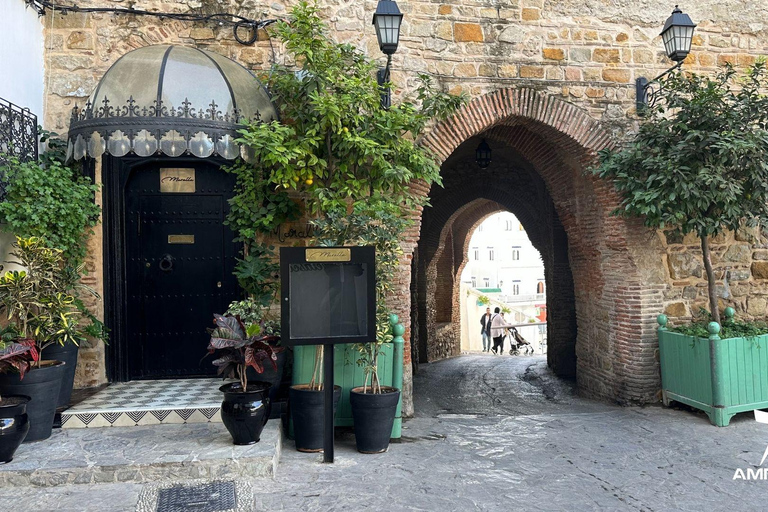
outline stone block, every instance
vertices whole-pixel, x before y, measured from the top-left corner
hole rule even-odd
[[[593,59],[595,62],[608,63],[616,63],[620,62],[620,53],[618,49],[596,48],[593,52]]]
[[[520,78],[544,78],[545,71],[543,67],[537,66],[524,65],[520,67]]]
[[[571,48],[569,51],[569,60],[576,62],[588,62],[592,60],[591,56],[592,52],[589,48],[580,48]]]
[[[565,76],[566,80],[576,81],[580,81],[582,78],[582,74],[580,69],[575,67],[568,67],[565,71]]]
[[[768,299],[756,297],[752,297],[747,300],[747,308],[746,310],[748,314],[754,317],[764,317],[768,312]]]
[[[768,251],[764,250],[759,250],[754,252],[752,256],[754,260],[764,260],[762,261],[768,260]]]
[[[473,23],[455,23],[453,28],[454,34],[454,40],[457,42],[483,42],[484,40],[482,28],[479,24]]]
[[[443,15],[447,15],[452,13],[452,9],[453,9],[451,5],[440,5],[438,9],[438,14]]]
[[[744,281],[750,278],[750,272],[745,269],[737,269],[735,270],[731,270],[728,272],[728,276],[731,281]]]
[[[605,96],[605,90],[601,88],[587,87],[585,91],[586,96],[592,98],[601,98]]]
[[[57,55],[50,58],[51,68],[55,69],[71,71],[82,69],[87,69],[93,67],[93,60],[90,56],[68,55]]]
[[[629,69],[626,69],[607,68],[602,70],[602,76],[603,80],[611,82],[622,83],[626,83],[630,82],[631,77]]]
[[[45,24],[47,27],[51,27],[55,29],[76,29],[89,28],[92,26],[91,15],[87,13],[77,12],[79,13],[69,12],[63,15],[60,11],[53,14],[49,14]],[[52,15],[53,20],[49,19]]]
[[[550,60],[555,60],[559,61],[564,59],[565,55],[563,50],[558,48],[544,48],[542,51],[543,58]]]
[[[68,37],[66,42],[67,48],[72,49],[83,49],[92,50],[94,47],[94,40],[93,36],[90,32],[80,31],[73,31]]]
[[[498,73],[500,77],[509,78],[513,78],[518,77],[518,70],[517,65],[511,64],[503,64],[499,66]]]
[[[593,67],[591,68],[584,68],[582,71],[584,81],[589,82],[597,82],[602,80],[602,73],[601,68]]]
[[[440,39],[448,40],[453,41],[453,24],[447,21],[438,22],[435,27],[435,36]]]
[[[615,40],[616,42],[620,43],[628,41],[629,37],[629,35],[623,32],[620,33],[615,36]]]
[[[676,253],[668,255],[668,265],[672,279],[683,279],[691,276],[700,277],[702,276],[702,264],[697,256],[691,253],[685,252],[681,253]]]
[[[50,87],[49,89],[50,93],[63,97],[67,97],[84,98],[89,96],[93,91],[97,83],[96,78],[91,75],[80,75],[73,73],[64,73],[55,75],[49,81]]]
[[[711,54],[705,53],[701,53],[696,55],[700,66],[707,67],[711,67],[715,65],[715,56]]]
[[[697,34],[694,34],[694,35],[691,42],[692,46],[703,46],[704,44],[704,39],[701,35]]]
[[[738,56],[734,54],[720,54],[717,58],[717,62],[718,66],[723,66],[729,64],[736,66],[738,62]]]
[[[585,30],[583,33],[583,39],[589,41],[598,41],[599,39],[599,35],[597,31],[595,30]]]
[[[522,8],[522,19],[528,21],[534,21],[540,19],[540,9],[536,8]]]
[[[471,63],[462,63],[456,65],[454,69],[454,75],[461,77],[472,77],[477,76],[477,69],[475,65]]]
[[[200,40],[212,39],[216,37],[212,29],[205,27],[197,27],[190,30],[190,38]]]
[[[683,298],[688,299],[694,299],[696,298],[698,294],[698,289],[694,286],[687,286],[683,289],[682,296]]]
[[[751,268],[751,273],[755,279],[768,279],[768,261],[757,261],[752,263]]]
[[[676,302],[670,304],[666,306],[665,310],[665,314],[672,317],[683,317],[688,316],[688,311],[686,305],[682,302]]]
[[[511,25],[502,30],[498,37],[499,42],[512,43],[519,43],[523,42],[525,38],[526,30],[522,26],[516,25]]]
[[[752,252],[750,245],[746,244],[735,244],[728,247],[728,248],[722,257],[723,261],[734,262],[743,262],[745,263],[750,261]]]

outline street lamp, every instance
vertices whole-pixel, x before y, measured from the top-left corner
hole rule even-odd
[[[490,164],[492,160],[492,154],[490,146],[487,143],[485,139],[483,139],[477,148],[475,153],[477,165],[482,169],[487,168]]]
[[[386,85],[389,81],[392,56],[398,48],[400,33],[400,28],[403,16],[394,0],[379,0],[376,11],[373,16],[373,24],[375,28],[380,49],[383,53],[387,55],[387,64],[384,69],[380,69],[377,73],[377,80],[381,90],[381,100],[383,108],[388,108],[391,103],[391,94],[389,89]]]
[[[667,57],[677,64],[650,81],[644,77],[636,78],[636,106],[638,114],[642,114],[647,107],[652,107],[656,103],[658,94],[661,90],[659,79],[682,66],[683,62],[690,52],[694,29],[696,26],[688,15],[682,12],[677,5],[671,15],[666,21],[661,34]]]

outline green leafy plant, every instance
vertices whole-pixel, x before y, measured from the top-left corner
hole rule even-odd
[[[643,217],[646,226],[659,229],[668,229],[681,234],[694,233],[699,237],[708,286],[710,308],[713,320],[720,323],[714,271],[711,263],[710,238],[726,230],[736,231],[745,224],[751,226],[768,222],[768,99],[763,92],[768,84],[765,61],[758,61],[740,76],[730,65],[713,77],[677,72],[663,79],[661,107],[649,111],[649,115],[641,124],[639,131],[626,146],[618,151],[606,150],[600,153],[600,164],[592,170],[598,177],[611,179],[623,199],[616,214]]]
[[[480,295],[477,300],[477,302],[480,306],[484,306],[490,304],[490,299],[488,296],[484,295]]]
[[[100,217],[100,207],[93,202],[98,186],[91,183],[89,179],[79,175],[78,171],[63,164],[58,139],[51,138],[47,131],[43,136],[48,142],[50,150],[42,155],[40,161],[21,162],[18,158],[9,157],[5,166],[0,171],[7,183],[5,200],[0,203],[0,223],[7,224],[9,231],[20,237],[37,237],[45,241],[48,247],[60,249],[71,268],[77,268],[85,257],[87,248],[86,241]]]
[[[78,295],[83,289],[95,295],[93,291],[79,283],[75,272],[66,272],[63,251],[49,248],[44,240],[36,237],[26,238],[18,237],[12,254],[17,260],[12,262],[20,265],[27,270],[6,272],[0,279],[0,311],[4,312],[8,323],[17,334],[18,340],[33,340],[38,351],[43,352],[45,348],[55,343],[63,345],[67,343],[80,344],[90,332],[105,335],[103,325],[84,306]]]
[[[328,28],[318,15],[317,7],[301,2],[291,10],[291,22],[278,22],[272,29],[275,36],[286,48],[290,65],[274,65],[266,79],[282,120],[268,123],[255,122],[240,131],[239,141],[247,145],[253,156],[248,164],[238,164],[233,170],[238,176],[239,194],[231,203],[230,225],[237,227],[244,240],[273,231],[275,227],[293,215],[295,204],[290,194],[298,194],[318,231],[315,240],[320,245],[372,245],[376,247],[377,295],[377,342],[358,346],[361,355],[359,361],[374,392],[380,392],[377,363],[382,344],[391,340],[386,297],[390,292],[401,253],[399,241],[413,209],[425,203],[426,199],[411,192],[413,181],[440,183],[439,166],[433,155],[416,141],[429,122],[449,116],[466,101],[466,97],[450,95],[439,90],[427,75],[419,75],[420,82],[414,101],[403,101],[386,110],[381,107],[380,89],[375,77],[378,64],[351,45],[336,43],[328,34]],[[321,389],[322,349],[318,348],[310,389]],[[260,269],[255,274],[267,274]]]
[[[215,328],[210,330],[211,337],[208,348],[210,354],[218,353],[218,357],[212,363],[218,368],[217,373],[225,378],[237,378],[240,382],[242,391],[247,391],[247,382],[246,371],[247,367],[252,367],[258,373],[262,373],[264,369],[262,361],[269,361],[277,370],[277,354],[283,349],[269,344],[279,340],[278,336],[265,333],[263,325],[257,324],[245,324],[237,317],[214,314]]]

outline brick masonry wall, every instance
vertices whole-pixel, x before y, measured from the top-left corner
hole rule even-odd
[[[585,393],[622,401],[650,400],[658,386],[653,316],[665,308],[672,316],[687,317],[704,299],[692,259],[696,243],[677,243],[643,229],[640,223],[611,218],[608,213],[616,201],[610,186],[580,175],[597,150],[636,127],[634,112],[634,78],[653,77],[668,67],[658,35],[672,5],[659,1],[608,4],[591,0],[477,0],[466,2],[400,1],[405,16],[400,47],[393,60],[394,101],[414,91],[417,71],[436,74],[438,84],[454,92],[465,91],[473,100],[473,106],[453,120],[436,127],[424,141],[444,162],[461,143],[483,132],[488,138],[515,148],[543,178],[564,232],[568,241],[567,261],[554,259],[552,268],[573,272],[579,383]],[[233,42],[230,30],[136,17],[76,14],[45,16],[46,107],[43,117],[45,128],[66,133],[71,107],[83,103],[107,68],[130,49],[157,43],[193,45],[227,55],[255,71],[268,69],[273,49],[266,39],[246,48]],[[768,50],[768,11],[758,5],[746,10],[738,0],[706,0],[684,7],[698,25],[686,69],[712,73],[724,61],[746,66]],[[731,271],[729,299],[741,313],[756,317],[765,315],[765,242],[730,235],[717,245],[718,272]],[[320,4],[335,36],[382,60],[371,23],[376,1],[321,0]],[[136,7],[184,12],[192,9],[229,11],[248,16],[285,17],[290,2],[276,0],[267,6],[248,0],[144,0]],[[406,327],[406,415],[410,412],[411,261],[420,236],[420,212],[415,212],[416,223],[406,238],[397,293],[389,300]],[[79,373],[78,386],[103,381],[102,350],[94,346],[87,371]],[[92,241],[93,285],[100,286],[100,239]],[[112,0],[80,0],[79,5],[124,5]],[[274,60],[284,61],[283,49],[274,44]],[[430,191],[417,183],[414,188],[424,195]],[[454,249],[464,243],[454,238]]]

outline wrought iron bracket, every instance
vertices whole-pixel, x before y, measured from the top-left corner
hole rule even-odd
[[[392,56],[388,54],[386,67],[378,70],[377,73],[377,81],[379,86],[381,99],[381,106],[385,109],[389,109],[391,105],[391,90],[387,85],[390,80],[390,73]]]
[[[649,108],[653,108],[660,98],[663,91],[663,83],[659,80],[678,69],[682,66],[682,60],[674,66],[670,68],[650,81],[644,77],[640,77],[636,79],[636,110],[639,116],[643,116]]]

